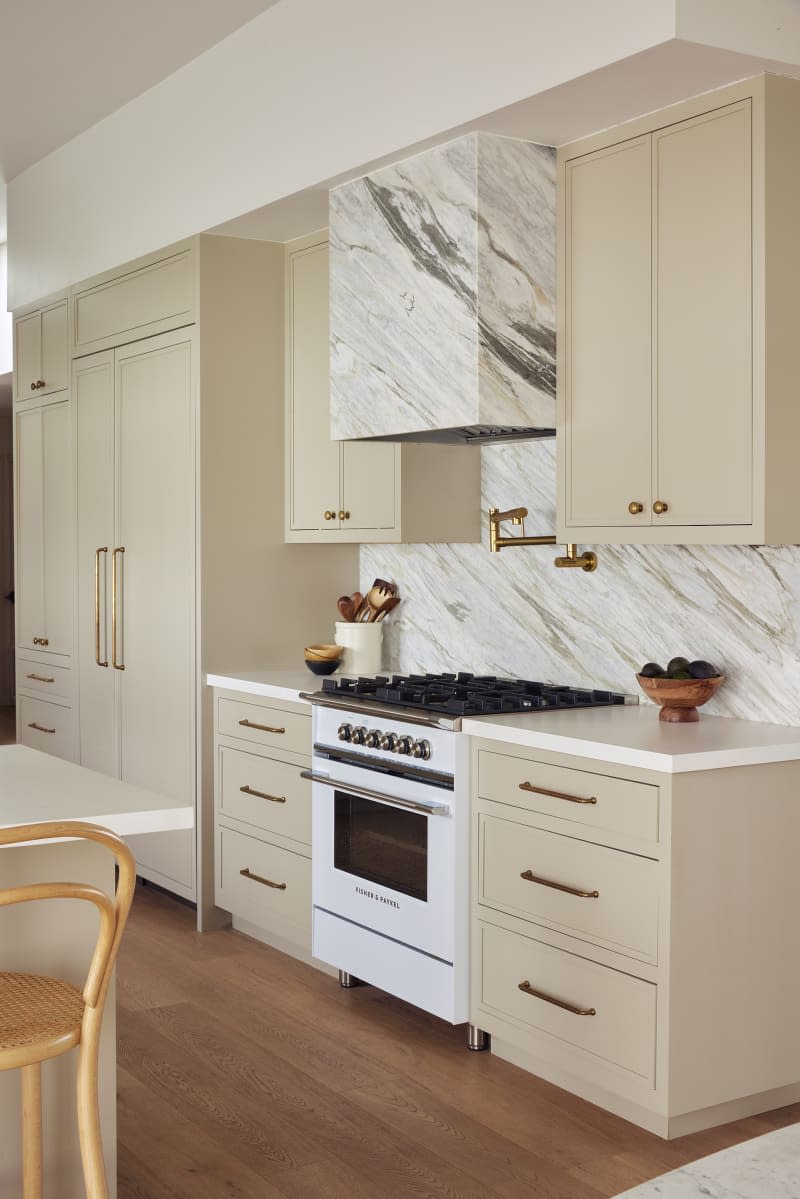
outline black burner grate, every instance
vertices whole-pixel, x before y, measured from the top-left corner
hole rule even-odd
[[[492,676],[476,676],[461,671],[457,674],[383,675],[366,678],[323,679],[322,691],[342,698],[365,699],[398,707],[415,708],[457,716],[472,716],[531,711],[625,704],[625,695],[602,690],[584,689]]]

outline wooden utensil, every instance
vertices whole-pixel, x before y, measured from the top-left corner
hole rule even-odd
[[[375,618],[376,623],[382,620],[393,610],[398,606],[401,601],[400,597],[396,595],[390,597],[386,600]]]
[[[374,622],[388,600],[394,598],[394,593],[391,589],[391,585],[380,579],[376,579],[365,597],[367,609],[362,619],[366,622]]]
[[[355,610],[352,598],[348,596],[341,596],[337,601],[337,608],[343,622],[353,623],[355,620]]]

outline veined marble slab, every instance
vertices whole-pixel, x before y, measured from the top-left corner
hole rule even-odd
[[[333,189],[330,199],[331,427],[333,438],[357,438],[483,424],[555,426],[555,232],[556,210],[555,152],[551,148],[476,132]]]
[[[598,546],[599,567],[595,573],[554,569],[555,547],[508,549],[489,555],[486,522],[483,545],[365,545],[360,552],[362,582],[378,577],[397,579],[404,602],[385,622],[384,641],[389,668],[408,670],[460,669],[632,692],[639,690],[633,674],[647,660],[665,661],[677,654],[708,659],[729,676],[704,712],[800,726],[800,547],[691,546]],[[527,533],[553,533],[555,525],[555,442],[527,442],[482,449],[483,508],[528,506]]]
[[[617,1199],[797,1199],[800,1194],[800,1124],[793,1125],[761,1136],[704,1158],[625,1192]]]

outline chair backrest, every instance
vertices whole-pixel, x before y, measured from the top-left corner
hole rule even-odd
[[[135,862],[131,851],[122,839],[108,829],[79,821],[61,821],[18,826],[0,830],[0,847],[47,840],[76,839],[96,842],[112,852],[118,867],[117,885],[113,899],[96,887],[79,883],[67,882],[40,883],[0,890],[0,907],[42,899],[78,899],[93,903],[100,913],[100,926],[83,992],[84,999],[89,1009],[102,1010],[121,939],[133,899],[135,884]]]

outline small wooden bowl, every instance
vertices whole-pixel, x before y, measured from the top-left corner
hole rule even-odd
[[[329,661],[341,659],[345,647],[333,644],[314,644],[305,648],[304,653],[305,660]]]
[[[699,718],[698,708],[707,702],[725,679],[724,674],[708,679],[685,679],[651,678],[636,674],[637,681],[646,695],[661,707],[659,719],[666,722],[685,723],[697,722]]]

